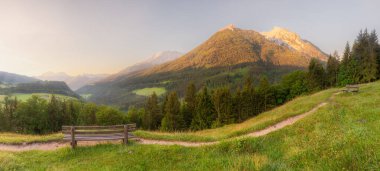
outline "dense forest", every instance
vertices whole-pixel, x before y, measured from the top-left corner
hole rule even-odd
[[[40,134],[60,131],[62,125],[108,125],[130,123],[136,123],[139,127],[149,130],[175,131],[190,130],[199,130],[218,127],[233,123],[241,122],[264,111],[271,109],[301,95],[318,91],[326,88],[374,81],[380,78],[380,48],[376,32],[364,30],[359,33],[351,48],[347,42],[344,53],[340,60],[339,55],[335,53],[329,56],[327,63],[325,64],[316,59],[311,60],[307,71],[295,71],[286,75],[276,84],[271,84],[266,76],[261,76],[256,84],[249,75],[239,86],[231,87],[227,86],[211,87],[206,84],[199,88],[192,82],[188,83],[183,96],[174,91],[168,93],[164,98],[160,98],[154,93],[146,99],[144,108],[130,107],[127,113],[111,107],[101,106],[91,103],[87,103],[77,100],[67,100],[56,98],[53,94],[49,100],[34,96],[24,102],[6,96],[0,107],[0,131],[8,131],[24,133],[36,133]]]

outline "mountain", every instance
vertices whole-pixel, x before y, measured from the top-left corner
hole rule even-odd
[[[105,74],[84,74],[75,76],[71,76],[63,72],[56,72],[58,73],[52,72],[48,72],[36,77],[37,78],[42,80],[55,81],[64,81],[71,89],[76,90],[86,85],[95,83],[107,77],[109,75]]]
[[[261,34],[265,36],[268,39],[275,42],[280,45],[285,45],[297,51],[307,55],[309,57],[313,57],[318,59],[322,61],[327,61],[327,55],[323,52],[317,47],[310,42],[306,40],[301,39],[301,37],[295,33],[283,28],[279,27],[274,27],[271,31],[267,32],[262,32]]]
[[[233,88],[239,87],[245,78],[249,76],[253,78],[256,84],[262,75],[266,75],[272,83],[280,80],[283,75],[296,70],[305,70],[310,62],[311,58],[315,57],[322,61],[326,60],[325,53],[321,51],[315,46],[308,41],[302,39],[296,34],[281,28],[283,34],[293,35],[294,36],[277,36],[282,34],[273,34],[273,37],[266,36],[267,33],[260,33],[253,30],[244,30],[230,25],[214,33],[210,38],[189,52],[175,60],[142,70],[130,72],[126,75],[122,75],[111,80],[103,81],[77,90],[77,93],[84,94],[92,94],[88,100],[98,103],[116,105],[126,109],[131,105],[142,105],[145,100],[144,95],[150,94],[154,91],[158,92],[177,91],[182,97],[186,86],[189,82],[194,82],[198,87],[205,86],[212,88],[223,86],[229,86]],[[274,29],[276,33],[278,29]]]
[[[39,81],[38,79],[26,76],[16,74],[0,71],[0,83],[5,84],[12,84],[25,83]]]
[[[115,74],[108,77],[104,80],[102,81],[111,81],[119,77],[127,75],[137,71],[139,71],[150,68],[157,65],[162,64],[167,62],[172,61],[178,58],[183,55],[182,53],[175,51],[164,51],[156,53],[149,58],[143,61],[130,66]]]
[[[245,30],[237,28],[232,25],[230,25],[220,30],[199,46],[178,59],[139,73],[141,75],[147,75],[155,73],[177,71],[190,68],[207,68],[231,66],[243,63],[270,61],[277,65],[283,65],[305,67],[307,66],[311,58],[315,57],[323,61],[327,61],[327,56],[315,46],[308,41],[302,40],[299,35],[278,27],[276,27],[270,32],[259,33],[253,30]]]

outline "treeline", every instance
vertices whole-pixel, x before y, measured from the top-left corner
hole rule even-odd
[[[62,125],[111,125],[129,123],[129,115],[111,107],[101,106],[91,103],[86,103],[76,100],[68,100],[60,99],[52,95],[48,101],[38,96],[33,96],[24,102],[17,100],[17,98],[5,97],[3,102],[0,106],[0,131],[38,134],[42,134],[61,131]]]
[[[217,88],[209,91],[205,85],[199,92],[193,83],[188,84],[184,99],[180,99],[176,92],[170,92],[160,103],[156,94],[152,94],[147,100],[145,107],[145,112],[140,115],[136,115],[134,122],[148,130],[176,131],[187,130],[199,130],[223,126],[228,124],[242,122],[248,118],[275,107],[300,95],[321,90],[329,87],[342,86],[349,84],[364,83],[376,80],[380,77],[380,47],[378,41],[376,32],[372,31],[370,34],[365,30],[360,32],[351,49],[347,43],[345,51],[341,60],[336,52],[328,58],[327,64],[322,63],[316,59],[311,59],[307,72],[303,71],[296,71],[287,75],[277,84],[271,85],[268,81],[266,77],[262,77],[256,87],[250,78],[246,79],[245,83],[241,87],[234,90],[228,87]]]

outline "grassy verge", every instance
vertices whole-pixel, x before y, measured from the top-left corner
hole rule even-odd
[[[152,139],[178,141],[201,142],[208,142],[221,140],[245,134],[251,132],[259,130],[284,120],[290,117],[298,115],[308,111],[319,104],[327,100],[332,94],[339,89],[329,89],[309,96],[305,96],[297,98],[285,104],[270,111],[263,113],[244,122],[237,124],[233,124],[229,125],[219,128],[214,129],[210,129],[194,132],[187,132],[167,133],[163,132],[141,131],[136,131],[135,134],[136,135],[143,138]]]
[[[0,133],[0,143],[3,144],[16,144],[31,143],[44,142],[57,141],[63,139],[63,134],[59,133],[55,134],[43,135],[27,135],[23,134],[7,133]]]
[[[5,152],[0,152],[0,170],[219,170],[353,170],[379,170],[380,166],[380,97],[376,92],[380,92],[380,82],[361,87],[361,92],[357,94],[350,93],[337,95],[333,101],[316,112],[290,126],[262,137],[233,140],[229,140],[217,145],[197,148],[174,146],[144,145],[132,144],[128,146],[116,145],[100,145],[93,147],[81,147],[75,150],[67,148],[49,152],[33,151],[17,153]],[[310,97],[302,100],[315,100]]]

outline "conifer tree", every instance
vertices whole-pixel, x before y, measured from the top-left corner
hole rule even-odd
[[[233,97],[233,110],[235,121],[239,122],[243,121],[242,112],[242,105],[243,107],[242,102],[243,102],[242,98],[242,94],[240,89],[239,87]]]
[[[258,108],[258,101],[256,101],[255,96],[255,91],[253,85],[252,80],[249,76],[245,81],[242,92],[242,99],[241,104],[242,102],[241,117],[243,121],[251,116],[253,116],[258,113],[261,109]]]
[[[216,119],[213,124],[213,127],[217,127],[222,126],[226,124],[230,124],[234,122],[234,117],[232,114],[232,97],[229,88],[219,88],[215,90],[213,94],[213,103],[216,115]]]
[[[339,70],[339,63],[338,59],[339,57],[337,52],[335,51],[333,56],[329,55],[329,57],[327,63],[326,71],[327,83],[329,87],[332,87],[337,85],[338,74]]]
[[[171,92],[168,96],[167,101],[165,105],[165,111],[163,120],[162,118],[161,130],[166,131],[170,131],[181,130],[183,127],[183,116],[181,116],[180,107],[180,103],[176,92]]]
[[[186,90],[185,97],[185,105],[183,106],[183,110],[185,125],[186,127],[190,127],[192,120],[195,114],[196,106],[196,88],[194,83],[190,83],[187,88]]]
[[[324,69],[322,65],[317,59],[313,58],[310,62],[308,69],[308,80],[309,90],[320,90],[324,88],[325,84],[325,73]]]
[[[260,107],[261,111],[266,111],[269,107],[270,109],[271,104],[273,104],[272,99],[271,100],[272,96],[270,90],[270,84],[267,78],[268,77],[262,76],[259,83],[258,90],[261,98],[261,102]]]
[[[154,129],[158,129],[161,123],[162,117],[158,103],[158,99],[156,94],[154,91],[153,93],[147,100],[145,108],[145,113],[143,117],[143,122],[142,124],[144,129],[152,130]]]
[[[191,124],[190,128],[193,130],[199,130],[206,129],[211,127],[212,122],[215,119],[214,110],[211,98],[208,91],[207,87],[204,87],[202,91],[201,92],[197,94],[196,99],[197,104],[196,105],[196,111]]]
[[[63,123],[62,124],[63,120],[62,115],[59,108],[60,107],[59,103],[54,94],[50,96],[51,97],[47,107],[47,111],[49,123],[49,129],[53,131],[57,131],[60,130]]]
[[[344,86],[348,84],[352,84],[354,81],[354,70],[353,66],[355,66],[355,62],[353,58],[351,58],[351,49],[349,44],[347,41],[345,48],[340,66],[339,67],[338,82],[339,85]]]

